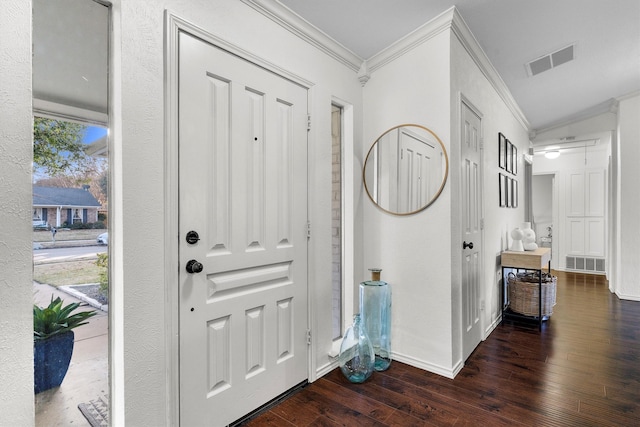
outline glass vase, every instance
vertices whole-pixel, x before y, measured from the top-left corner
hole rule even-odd
[[[362,324],[360,314],[355,314],[353,324],[346,332],[341,345],[339,359],[340,368],[345,377],[352,383],[361,383],[367,380],[373,372],[374,368],[374,351],[370,340]]]
[[[391,287],[387,282],[380,280],[380,269],[369,269],[372,273],[372,280],[361,282],[359,288],[360,314],[366,330],[373,347],[375,355],[375,371],[385,371],[390,365],[391,359]]]

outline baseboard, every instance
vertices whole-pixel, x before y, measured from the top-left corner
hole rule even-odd
[[[423,370],[452,379],[461,371],[464,366],[464,362],[460,361],[450,369],[409,356],[408,356],[394,352],[392,354],[392,359]],[[316,379],[324,376],[339,366],[339,359],[337,358],[330,358],[330,361],[322,366],[316,369]],[[499,324],[499,318],[498,321],[495,325]]]
[[[501,323],[502,319],[501,315],[494,319],[493,321],[485,331],[484,334],[483,341],[487,339],[489,336],[497,327]]]
[[[336,368],[339,367],[339,361],[338,357],[334,357],[336,358],[330,358],[330,361],[322,366],[318,367],[316,370],[316,374],[315,378],[317,379],[322,377],[330,372]]]
[[[636,295],[629,295],[621,293],[618,291],[615,292],[619,299],[624,300],[636,301],[640,301],[640,296]]]
[[[393,359],[411,366],[452,379],[457,375],[464,365],[462,362],[457,363],[454,367],[450,368],[446,368],[435,364],[418,359],[408,356],[400,354],[394,352],[392,355]]]

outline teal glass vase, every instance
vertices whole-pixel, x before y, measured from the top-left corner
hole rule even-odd
[[[356,313],[353,324],[346,332],[341,345],[339,359],[340,368],[344,376],[352,383],[361,383],[365,381],[370,377],[374,370],[374,364],[375,358],[373,348],[370,340],[362,326],[360,315]]]
[[[380,280],[380,269],[370,269],[372,276],[371,280],[360,283],[359,290],[360,313],[365,328],[374,349],[375,357],[375,371],[383,371],[389,368],[391,360],[391,287],[387,282]]]

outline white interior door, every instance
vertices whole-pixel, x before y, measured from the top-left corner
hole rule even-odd
[[[219,426],[233,422],[308,378],[307,313],[307,90],[291,81],[185,33],[180,33],[179,45],[179,297],[180,419],[183,426]],[[188,243],[188,231],[197,231],[199,240]],[[186,270],[191,261],[191,273]]]
[[[481,134],[481,118],[463,102],[462,107],[462,137],[461,146],[462,176],[463,242],[461,242],[462,251],[462,293],[463,315],[463,359],[466,360],[483,338],[480,319],[481,281],[482,238],[481,223],[482,213],[481,148],[480,142]]]

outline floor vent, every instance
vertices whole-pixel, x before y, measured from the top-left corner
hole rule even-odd
[[[534,76],[541,73],[573,60],[574,58],[574,51],[575,45],[572,44],[559,50],[536,59],[526,64],[526,66],[530,76]]]
[[[586,257],[566,256],[565,263],[566,269],[570,270],[574,270],[590,272],[605,273],[605,259],[602,258]]]

